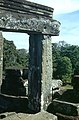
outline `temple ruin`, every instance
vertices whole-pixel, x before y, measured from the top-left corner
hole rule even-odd
[[[28,84],[29,82],[28,89],[28,97],[29,103],[28,107],[32,110],[36,112],[38,112],[43,109],[46,110],[48,105],[51,101],[50,91],[52,78],[52,49],[51,40],[51,36],[58,36],[59,34],[60,21],[59,23],[58,21],[53,19],[53,13],[54,9],[53,8],[38,4],[24,0],[0,0],[0,87],[2,83],[2,73],[3,49],[3,38],[1,33],[2,31],[11,32],[16,32],[27,33],[29,36],[29,53],[30,57],[29,62],[29,67]]]

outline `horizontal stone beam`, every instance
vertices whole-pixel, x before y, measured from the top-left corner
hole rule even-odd
[[[55,10],[53,8],[38,4],[24,0],[0,0],[0,5],[1,9],[5,9],[7,11],[11,11],[21,13],[26,13],[24,14],[28,13],[27,14],[29,13],[30,15],[33,14],[37,16],[38,17],[39,16],[43,17],[47,17],[52,18],[53,14],[53,10]]]
[[[52,20],[47,19],[43,18],[37,19],[38,18],[34,18],[34,16],[31,16],[30,19],[28,15],[26,15],[12,12],[8,12],[4,10],[3,10],[1,11],[0,12],[0,29],[4,31],[14,31],[18,32],[16,31],[22,32],[22,31],[26,33],[26,32],[30,33],[28,32],[37,32],[35,33],[39,32],[43,34],[58,35],[59,35],[59,31],[60,23],[57,21],[52,19]]]
[[[22,0],[10,0],[12,1],[8,0],[0,0],[0,30],[5,31],[10,31],[21,32],[26,33],[26,32],[30,34],[30,32],[35,34],[35,33],[37,34],[38,32],[44,34],[53,35],[51,36],[59,35],[59,32],[60,22],[57,21],[52,19],[53,15],[53,8],[48,7],[43,5],[38,4],[26,1],[27,0],[20,1]]]

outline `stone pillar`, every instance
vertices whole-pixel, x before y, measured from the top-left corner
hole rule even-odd
[[[51,102],[52,98],[52,97],[50,93],[51,89],[52,77],[52,50],[51,37],[49,36],[45,36],[44,34],[44,37],[42,41],[42,48],[43,46],[42,51],[42,76],[41,80],[42,84],[41,95],[41,111],[42,109],[46,110],[49,103]]]
[[[29,82],[28,87],[28,92],[29,104],[29,108],[35,112],[38,112],[43,109],[46,110],[48,103],[49,105],[50,99],[50,92],[52,77],[52,51],[51,40],[50,36],[45,36],[41,34],[32,34],[30,35],[29,44],[29,53],[30,57],[29,62],[30,63],[29,68],[29,73],[28,84]]]
[[[0,92],[1,90],[2,78],[3,65],[3,39],[2,32],[0,32]]]
[[[30,35],[29,44],[29,56],[30,54],[29,62],[30,66],[29,64],[29,71],[28,86],[28,90],[29,104],[29,108],[35,112],[39,112],[41,108],[40,109],[41,103],[41,74],[42,70],[41,72],[42,68],[41,70],[42,65],[41,67],[42,55],[41,57],[42,53],[42,35],[36,34],[32,34]]]

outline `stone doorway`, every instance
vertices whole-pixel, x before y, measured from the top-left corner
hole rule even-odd
[[[52,51],[51,40],[51,36],[55,36],[59,35],[59,30],[60,22],[57,21],[53,19],[53,8],[52,8],[34,3],[24,0],[23,1],[19,0],[15,1],[17,0],[8,1],[10,0],[1,0],[0,3],[0,31],[4,31],[17,32],[27,33],[30,37],[29,38],[29,53],[30,57],[29,62],[30,63],[29,65],[28,86],[28,95],[29,105],[28,105],[30,109],[36,112],[38,112],[43,109],[46,110],[46,109],[48,105],[51,101],[50,91],[52,78]],[[2,36],[0,36],[0,37],[2,40]],[[2,71],[2,67],[0,67],[1,69]]]

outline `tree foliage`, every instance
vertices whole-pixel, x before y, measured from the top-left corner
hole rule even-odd
[[[21,68],[24,68],[28,66],[28,55],[29,55],[27,51],[28,50],[22,49],[18,49],[20,50],[16,49],[16,47],[13,42],[14,41],[9,41],[4,38],[3,47],[3,66],[4,70],[7,68],[12,67],[14,67],[19,68],[17,67]]]
[[[79,46],[74,45],[70,45],[63,41],[59,41],[59,43],[54,43],[52,44],[53,48],[52,46],[53,61],[53,78],[58,78],[65,82],[68,81],[72,80],[71,79],[71,75],[75,72],[73,71],[78,71],[79,67]]]
[[[77,61],[78,63],[79,57],[79,46],[71,45],[72,46],[64,47],[63,48],[61,52],[61,55],[64,56],[66,56],[70,58],[72,65],[73,69],[73,71],[76,66]]]
[[[25,68],[26,67],[28,67],[28,61],[29,55],[26,49],[21,49],[17,50],[18,55],[17,53],[17,62]]]
[[[56,68],[55,74],[57,78],[62,80],[64,82],[69,81],[71,76],[72,70],[72,66],[70,58],[69,58],[65,56],[64,57],[60,57],[60,58],[56,60],[57,65]]]

